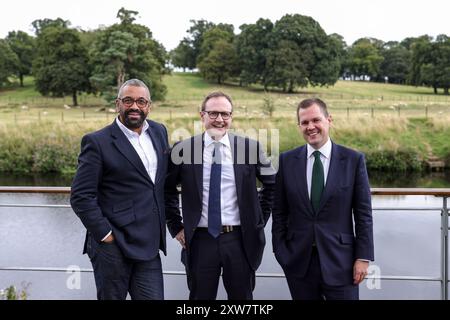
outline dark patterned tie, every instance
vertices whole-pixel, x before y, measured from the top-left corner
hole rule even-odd
[[[220,149],[221,143],[215,141],[214,146],[214,150],[212,156],[212,161],[210,175],[209,197],[208,204],[208,231],[214,238],[218,237],[221,231],[221,165],[221,154]]]
[[[317,215],[322,194],[324,187],[324,171],[322,162],[320,158],[320,151],[314,151],[313,154],[315,158],[313,168],[312,174],[311,191],[311,202],[315,212]]]

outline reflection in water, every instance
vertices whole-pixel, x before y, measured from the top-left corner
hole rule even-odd
[[[450,170],[445,171],[419,173],[415,172],[411,173],[401,173],[389,172],[375,171],[369,172],[369,178],[371,187],[379,187],[416,188],[450,188]]]
[[[17,175],[5,173],[1,174],[0,172],[0,186],[70,186],[73,178],[73,175],[48,174],[24,175]]]
[[[446,170],[448,171],[417,173],[399,173],[376,171],[369,172],[370,183],[371,187],[385,187],[410,188],[414,187],[429,188],[450,188],[450,170]],[[70,186],[73,178],[73,175],[61,175],[57,174],[39,175],[27,175],[29,176],[8,174],[0,174],[0,186]]]

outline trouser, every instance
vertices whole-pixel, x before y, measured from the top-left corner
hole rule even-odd
[[[358,285],[331,286],[326,284],[323,279],[321,269],[319,257],[316,247],[313,247],[312,253],[309,266],[306,275],[302,278],[286,274],[287,280],[291,295],[294,300],[359,300],[359,290]]]
[[[164,296],[162,269],[161,260],[159,254],[152,259],[147,261],[133,260],[125,257],[116,243],[98,243],[90,236],[87,245],[87,251],[92,263],[97,291],[97,298],[100,300],[125,300],[128,292],[132,300],[163,300]]]
[[[215,300],[217,295],[218,286],[221,273],[222,273],[224,287],[227,293],[229,300],[252,300],[255,283],[255,272],[250,266],[246,257],[243,246],[242,234],[240,229],[230,232],[221,234],[216,238],[212,237],[208,232],[206,228],[197,228],[191,242],[188,276],[190,295],[190,300]]]

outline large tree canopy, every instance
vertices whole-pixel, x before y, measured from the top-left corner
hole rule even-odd
[[[41,94],[61,97],[65,95],[71,94],[73,99],[73,105],[78,105],[77,98],[77,92],[90,91],[89,80],[88,57],[86,48],[82,45],[77,31],[61,26],[53,25],[45,28],[40,32],[37,38],[37,57],[34,61],[33,68],[33,73],[35,77],[36,88]]]
[[[375,40],[368,38],[362,38],[355,41],[349,50],[349,67],[351,74],[361,77],[368,76],[372,79],[374,79],[378,77],[380,73],[380,66],[384,59],[380,51],[380,45],[379,40]]]
[[[267,60],[267,53],[270,37],[273,27],[273,23],[267,19],[260,19],[254,24],[245,24],[240,26],[241,32],[236,38],[236,47],[239,65],[241,70],[240,77],[241,82],[246,85],[259,82],[266,86],[267,72],[266,68]]]
[[[153,99],[158,100],[165,98],[166,88],[163,84],[161,77],[165,70],[166,53],[163,46],[152,38],[152,32],[145,26],[133,23],[134,19],[133,16],[138,13],[134,11],[128,11],[122,8],[117,15],[121,20],[120,24],[115,24],[101,31],[97,38],[93,44],[90,53],[93,73],[90,79],[95,90],[104,94],[107,99],[111,99],[125,80],[131,78],[138,78],[145,82],[150,88]]]
[[[9,82],[9,77],[15,74],[16,71],[20,64],[20,62],[15,52],[11,48],[7,41],[0,39],[0,87]]]
[[[340,65],[340,59],[339,55],[340,49],[334,38],[327,36],[317,21],[310,17],[297,14],[293,15],[286,15],[276,22],[271,35],[267,52],[267,58],[266,73],[268,78],[267,83],[273,86],[279,87],[291,93],[298,86],[303,87],[309,84],[316,85],[333,85],[337,80],[339,75]]]
[[[11,48],[16,54],[18,58],[18,64],[14,71],[14,73],[18,76],[20,81],[20,84],[23,88],[23,77],[30,74],[32,69],[32,62],[34,58],[35,54],[35,39],[26,33],[22,31],[10,31],[6,39]]]

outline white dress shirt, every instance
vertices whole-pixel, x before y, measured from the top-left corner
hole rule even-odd
[[[226,133],[218,142],[221,144],[220,149],[222,162],[221,171],[221,217],[222,225],[240,225],[240,218],[235,181],[233,161],[229,137]],[[208,227],[208,213],[209,191],[212,156],[214,149],[214,141],[205,131],[204,138],[203,163],[203,183],[202,212],[198,227]]]
[[[322,162],[324,171],[324,186],[326,185],[329,169],[331,157],[332,145],[330,138],[321,148],[316,150],[321,152],[320,158]],[[313,166],[315,159],[313,152],[316,151],[311,145],[307,144],[307,165],[306,169],[307,175],[307,181],[308,193],[310,199],[311,197],[311,190],[312,174]]]
[[[132,145],[138,154],[144,166],[152,181],[155,182],[156,173],[157,169],[157,157],[150,135],[146,132],[149,126],[147,122],[148,121],[144,121],[142,130],[140,134],[129,129],[124,125],[116,117],[116,122],[121,130],[125,135]]]

